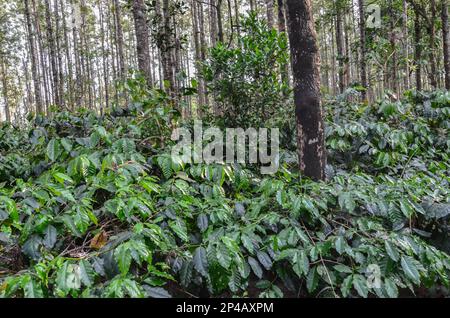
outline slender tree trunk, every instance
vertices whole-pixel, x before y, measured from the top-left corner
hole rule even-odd
[[[236,32],[239,39],[241,31],[240,22],[240,13],[239,15],[240,9],[238,0],[234,0],[235,23],[236,27]]]
[[[58,90],[59,102],[61,106],[65,106],[64,91],[64,82],[63,59],[63,55],[61,51],[61,24],[59,10],[58,0],[54,0],[54,4],[55,26],[55,37],[57,57],[58,81]]]
[[[99,5],[100,25],[101,36],[102,54],[102,59],[103,79],[104,85],[105,101],[105,105],[100,104],[100,113],[102,116],[104,112],[104,108],[108,108],[109,106],[109,66],[107,61],[108,57],[108,54],[106,50],[105,36],[104,19],[102,0],[99,0],[98,7]]]
[[[266,11],[267,23],[269,27],[269,28],[273,28],[274,24],[274,0],[265,0],[266,4]]]
[[[217,0],[217,8],[216,6],[217,14],[218,32],[218,41],[222,42],[223,44],[224,40],[223,25],[222,6],[223,0]]]
[[[163,61],[163,68],[164,80],[167,84],[167,90],[169,94],[172,98],[174,102],[176,102],[175,89],[175,81],[173,67],[174,66],[173,59],[173,53],[174,45],[173,36],[171,28],[171,16],[169,2],[168,0],[163,0],[162,4],[163,20],[163,40],[160,44],[162,49],[161,53]]]
[[[36,1],[32,0],[32,6],[34,26],[35,28],[37,44],[38,58],[41,69],[40,75],[42,76],[43,82],[42,80],[44,91],[43,89],[43,93],[46,108],[45,109],[47,116],[49,111],[49,106],[52,102],[48,82],[48,72],[47,74],[48,69],[46,61],[44,57],[44,53],[42,39],[42,35],[40,27],[38,9],[36,5]]]
[[[62,17],[63,28],[64,38],[64,44],[66,64],[68,74],[67,75],[68,79],[67,86],[67,92],[69,104],[69,108],[72,108],[74,104],[73,91],[74,91],[73,78],[73,64],[70,52],[70,45],[67,24],[66,20],[64,0],[60,0],[60,6]]]
[[[294,94],[296,109],[298,151],[300,169],[304,175],[315,180],[323,180],[325,177],[326,155],[324,145],[324,127],[320,91],[320,61],[319,52],[316,41],[316,35],[312,10],[311,5],[311,0],[286,0],[287,6],[289,26],[289,33],[291,48],[292,65],[294,81]]]
[[[442,22],[443,49],[444,60],[445,80],[445,88],[450,91],[450,58],[449,54],[450,44],[450,35],[448,15],[448,0],[442,0],[441,16]]]
[[[338,1],[336,4],[336,35],[337,57],[338,66],[339,88],[339,92],[343,94],[345,86],[344,71],[344,58],[345,60],[344,51],[344,42],[343,29],[343,25],[342,10],[341,5]]]
[[[126,76],[126,67],[124,53],[124,48],[123,50],[124,44],[122,27],[121,16],[121,8],[118,0],[114,0],[114,7],[115,19],[117,40],[118,51],[119,73],[122,81]],[[137,2],[143,2],[143,0],[133,0],[133,15],[134,13],[134,7]],[[145,23],[146,23],[145,14],[144,16]],[[148,35],[147,37],[147,44],[148,42]]]
[[[278,31],[281,33],[286,33],[286,28],[285,7],[285,1],[283,0],[277,0],[278,12]],[[285,64],[281,65],[281,71],[280,69],[282,81],[289,85],[289,67],[288,63],[283,63]]]
[[[403,12],[402,16],[403,24],[403,52],[405,60],[405,74],[404,81],[405,89],[409,89],[410,87],[410,73],[409,52],[409,43],[408,36],[409,38],[408,21],[408,5],[407,0],[403,0]]]
[[[81,22],[80,37],[81,51],[82,63],[81,63],[83,71],[83,87],[86,88],[88,96],[87,95],[88,100],[87,103],[89,109],[93,109],[92,79],[91,76],[91,65],[90,48],[89,44],[87,27],[86,14],[87,7],[86,4],[86,0],[81,0],[80,4],[81,14]]]
[[[218,39],[217,36],[218,32],[217,31],[217,24],[218,26],[217,19],[217,13],[216,0],[210,0],[209,5],[210,8],[209,13],[209,18],[210,38],[211,46],[215,48]]]
[[[25,15],[27,23],[27,29],[30,51],[31,65],[32,75],[34,86],[35,99],[36,107],[36,113],[43,113],[43,108],[41,94],[41,86],[38,73],[38,64],[35,43],[35,35],[31,18],[29,0],[24,0],[25,10]]]
[[[144,0],[133,0],[133,12],[135,28],[136,40],[136,47],[139,70],[141,71],[145,78],[148,85],[151,86],[152,84],[150,61],[149,40],[149,29],[147,24],[146,13],[146,9],[145,5]]]
[[[437,80],[436,78],[437,70],[435,54],[436,49],[435,42],[436,33],[436,29],[435,25],[437,12],[436,9],[436,0],[430,0],[431,10],[431,22],[429,28],[430,35],[429,39],[430,39],[429,45],[430,45],[429,55],[430,63],[430,67],[429,78],[431,86],[435,89],[437,88]]]
[[[45,6],[46,18],[47,38],[49,43],[50,55],[50,61],[52,76],[52,90],[54,97],[54,103],[60,107],[61,104],[59,97],[59,79],[57,67],[57,50],[56,52],[54,33],[52,24],[51,17],[50,5],[49,0],[44,0]]]
[[[255,11],[256,9],[256,5],[255,0],[249,0],[250,8],[251,11]]]
[[[2,88],[3,92],[4,104],[5,118],[7,122],[11,122],[8,93],[8,83],[7,76],[8,72],[7,67],[4,60],[4,57],[0,56],[1,61],[0,62],[0,73],[2,80]]]
[[[360,40],[360,75],[361,85],[367,90],[369,89],[368,85],[367,76],[366,53],[366,40],[365,19],[365,15],[364,0],[358,0],[359,14],[359,18]],[[366,100],[367,96],[367,91],[363,91],[362,96],[363,100]]]
[[[389,20],[391,33],[390,34],[390,41],[392,52],[392,63],[390,80],[391,82],[391,88],[394,93],[398,96],[399,94],[398,78],[397,51],[397,42],[396,37],[397,35],[395,29],[394,13],[393,0],[390,0],[389,4],[390,8],[390,13]]]
[[[422,89],[422,77],[421,73],[422,69],[421,60],[422,56],[421,37],[421,21],[420,16],[416,8],[415,11],[415,25],[414,27],[415,31],[414,36],[415,48],[414,57],[416,65],[415,66],[416,70],[415,75],[416,73],[416,89],[419,91],[423,90]]]

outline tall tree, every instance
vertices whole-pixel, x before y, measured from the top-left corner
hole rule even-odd
[[[55,41],[53,28],[51,16],[52,16],[49,0],[45,0],[44,3],[45,3],[46,25],[47,37],[50,50],[50,63],[52,75],[52,90],[54,97],[54,103],[59,106],[61,102],[59,98],[59,76],[57,66],[57,54],[59,54],[56,49],[56,41]]]
[[[337,56],[338,66],[339,88],[339,93],[343,93],[345,86],[344,71],[344,64],[345,60],[344,51],[344,42],[343,17],[342,2],[340,1],[335,2],[336,18],[336,29],[335,27],[336,35]]]
[[[126,69],[124,49],[124,43],[122,25],[121,16],[122,16],[121,12],[121,8],[120,4],[118,0],[114,0],[114,10],[116,37],[117,46],[118,50],[117,54],[119,69],[119,73],[122,80],[124,80],[126,75]],[[136,1],[144,1],[142,0],[133,0],[133,10]],[[148,42],[148,36],[147,37],[147,44]],[[148,35],[148,31],[147,34]]]
[[[151,66],[150,61],[149,30],[146,17],[146,8],[144,0],[133,0],[133,13],[135,29],[136,39],[136,47],[139,70],[141,71],[145,78],[148,85],[152,85]]]
[[[32,76],[34,85],[34,89],[36,109],[37,114],[43,112],[42,100],[41,96],[41,86],[39,78],[38,69],[38,63],[36,51],[35,40],[35,35],[31,15],[29,0],[24,0],[25,17],[26,19],[28,38],[30,52],[31,64]]]
[[[304,175],[315,180],[323,180],[325,176],[326,156],[324,144],[324,127],[320,91],[320,60],[318,47],[316,41],[316,34],[312,9],[311,4],[311,0],[287,0],[288,21],[291,50],[292,66],[294,82],[294,93],[297,133],[298,153],[300,169]]]
[[[285,6],[285,0],[277,0],[278,18],[278,31],[281,33],[286,33],[286,27]],[[281,65],[281,71],[280,69],[282,81],[289,85],[289,66],[287,63],[283,63],[285,64]]]
[[[366,50],[366,40],[365,17],[365,13],[364,0],[358,0],[359,16],[360,43],[360,75],[361,85],[366,89],[368,89],[367,73]],[[367,93],[365,89],[362,93],[363,100],[367,98]]]
[[[11,122],[8,93],[8,82],[7,75],[8,73],[4,58],[1,54],[0,57],[0,74],[2,81],[2,87],[4,103],[5,118],[7,122]]]
[[[448,0],[442,0],[441,14],[442,24],[443,47],[444,62],[445,78],[445,88],[450,91],[450,58],[449,54],[450,44],[450,33],[448,15],[448,4],[449,6]]]
[[[422,91],[422,74],[421,72],[422,68],[422,64],[421,60],[422,56],[422,48],[421,41],[422,37],[421,22],[421,17],[418,11],[419,10],[416,6],[414,9],[415,14],[414,27],[414,44],[415,48],[414,55],[415,64],[416,72],[415,70],[416,85],[416,89],[420,91],[421,89]]]
[[[274,0],[265,0],[266,4],[266,13],[267,23],[270,28],[273,28],[274,22]]]

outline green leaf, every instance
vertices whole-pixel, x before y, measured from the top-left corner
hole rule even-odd
[[[193,265],[194,265],[192,261],[185,261],[182,266],[180,270],[180,282],[184,287],[188,287],[190,285],[192,277],[192,273]]]
[[[388,278],[386,278],[385,281],[385,285],[384,285],[387,295],[391,298],[397,298],[398,296],[398,289],[396,285],[392,279]]]
[[[294,255],[293,260],[293,268],[294,272],[301,278],[303,274],[304,276],[308,275],[309,269],[310,263],[309,265],[309,260],[305,251],[301,250]]]
[[[33,235],[25,242],[22,249],[24,253],[25,254],[34,260],[37,260],[41,258],[40,247],[42,243],[42,239],[38,236],[37,235]]]
[[[43,292],[41,287],[29,276],[25,276],[24,280],[22,282],[24,293],[24,297],[27,298],[43,298]]]
[[[401,261],[401,265],[403,270],[407,277],[413,281],[414,283],[419,284],[420,282],[420,274],[411,257],[406,256],[402,256]]]
[[[396,262],[399,260],[399,253],[396,247],[393,245],[387,240],[385,242],[385,248],[387,253],[392,260]]]
[[[131,263],[132,257],[127,243],[125,243],[120,245],[115,249],[114,255],[118,263],[119,270],[120,270],[123,275],[128,274]]]
[[[260,279],[261,279],[263,275],[263,271],[257,260],[252,257],[249,256],[248,259],[248,263],[250,266],[255,275]]]
[[[61,155],[62,151],[59,141],[56,139],[52,139],[47,146],[47,150],[46,153],[48,158],[52,161],[54,161]]]
[[[341,273],[351,273],[353,272],[351,268],[343,264],[339,264],[332,267],[337,271]]]
[[[207,215],[203,214],[200,214],[197,219],[197,225],[200,230],[202,233],[206,231],[208,227],[208,219]]]
[[[262,251],[258,251],[257,253],[257,257],[259,261],[263,266],[266,270],[270,270],[272,267],[272,261],[270,257],[267,253]]]
[[[82,283],[87,287],[89,287],[93,285],[93,279],[95,275],[95,274],[94,270],[91,264],[86,260],[81,260],[79,263],[80,278]]]
[[[219,263],[223,268],[228,269],[230,268],[232,259],[231,258],[228,248],[224,245],[222,244],[218,244],[216,250],[216,256]]]
[[[306,284],[307,282],[307,288],[308,292],[312,293],[317,288],[319,280],[319,276],[317,272],[317,267],[314,267],[309,273],[307,277]]]
[[[57,172],[58,173],[54,173],[53,176],[57,182],[62,183],[60,184],[64,185],[66,181],[67,182],[71,184],[75,183],[74,182],[70,177],[65,174]]]
[[[55,245],[57,238],[57,231],[55,227],[51,225],[48,225],[45,230],[44,233],[44,238],[43,242],[44,246],[50,249]]]
[[[164,289],[160,287],[151,287],[147,285],[144,285],[143,287],[145,291],[147,296],[153,298],[172,298],[172,296]]]
[[[202,276],[207,277],[208,275],[208,263],[206,254],[206,250],[202,247],[198,247],[195,251],[193,259],[194,263],[194,267]]]
[[[339,236],[335,241],[335,245],[336,251],[340,254],[342,254],[344,251],[347,245],[347,244],[345,240],[342,236]]]
[[[358,274],[353,276],[353,285],[355,289],[361,297],[367,298],[368,296],[368,288],[366,279],[361,275]]]
[[[173,221],[169,221],[169,225],[170,227],[177,235],[182,241],[187,242],[188,240],[187,228],[185,222],[181,218],[177,218],[177,220]]]

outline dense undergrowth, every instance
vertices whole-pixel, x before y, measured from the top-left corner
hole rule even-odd
[[[0,127],[0,296],[5,297],[165,297],[173,296],[348,297],[447,296],[450,267],[448,233],[450,206],[450,162],[449,158],[450,94],[445,91],[431,94],[409,93],[402,102],[381,101],[372,105],[348,103],[346,95],[327,103],[327,145],[329,153],[328,181],[316,183],[297,176],[293,152],[283,151],[281,168],[275,176],[260,176],[257,169],[235,165],[183,165],[170,159],[170,121],[175,118],[163,99],[155,95],[125,114],[117,113],[100,117],[88,112],[56,114],[53,119],[37,118],[26,128]],[[284,136],[286,150],[292,134]]]

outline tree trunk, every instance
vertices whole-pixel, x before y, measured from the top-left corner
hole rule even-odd
[[[434,0],[430,0],[431,10],[431,22],[429,27],[430,37],[429,36],[430,42],[429,41],[430,48],[429,52],[430,66],[431,72],[429,72],[429,78],[431,86],[435,89],[437,88],[437,80],[436,78],[437,70],[435,54],[435,46],[436,26],[435,28],[436,16],[437,12],[436,11],[436,1]]]
[[[269,27],[269,28],[273,28],[274,24],[274,0],[265,0],[266,4],[266,9],[267,23]]]
[[[167,84],[167,90],[169,94],[175,102],[175,78],[173,68],[173,53],[174,45],[173,36],[171,28],[171,16],[169,2],[168,0],[163,0],[162,12],[163,22],[163,38],[161,42],[161,51],[163,68],[164,80]]]
[[[364,0],[358,0],[359,14],[359,18],[360,40],[360,75],[361,85],[366,89],[368,89],[367,73],[366,58],[366,38],[365,21],[365,17]],[[367,91],[363,90],[362,95],[364,101],[367,97]]]
[[[306,176],[316,180],[323,180],[325,177],[326,155],[324,145],[324,127],[320,91],[320,60],[319,53],[316,41],[316,35],[312,10],[311,5],[311,0],[286,0],[289,25],[289,35],[291,47],[291,53],[294,84],[294,96],[296,108],[297,133],[298,151],[300,170]]]
[[[40,82],[37,68],[38,64],[34,36],[34,32],[31,17],[30,11],[29,0],[24,0],[25,10],[25,14],[27,26],[28,39],[29,43],[30,50],[31,66],[34,88],[35,97],[36,111],[38,113],[43,113],[43,108],[42,103]]]
[[[139,70],[141,71],[145,78],[148,85],[150,86],[152,85],[151,72],[150,62],[149,39],[149,29],[147,24],[146,13],[146,9],[145,5],[144,0],[133,0],[133,14],[135,27],[136,39],[136,47],[138,63]]]
[[[118,57],[119,73],[122,81],[126,76],[126,68],[124,52],[123,48],[124,44],[122,27],[121,16],[121,8],[118,0],[114,0],[114,10],[115,18],[116,30],[118,53]],[[134,7],[137,2],[143,2],[143,0],[133,0],[133,15],[134,13]],[[148,35],[147,37],[147,44],[148,42]],[[144,17],[145,23],[146,21]]]
[[[101,35],[102,57],[103,79],[104,85],[105,101],[105,105],[100,104],[100,114],[103,115],[104,109],[109,107],[109,66],[107,61],[108,57],[108,54],[106,50],[105,36],[104,19],[104,15],[103,11],[102,0],[99,0],[98,6],[99,4],[100,26]]]
[[[285,9],[284,0],[277,0],[278,10],[278,29],[279,33],[286,33],[286,26]],[[289,85],[289,67],[288,63],[283,63],[285,64],[281,65],[281,71],[280,69],[282,81]]]
[[[404,82],[405,88],[406,90],[410,88],[410,74],[409,53],[409,43],[408,38],[409,34],[408,25],[408,5],[407,0],[403,0],[403,12],[402,16],[403,24],[403,52],[405,60],[405,73]]]
[[[398,97],[399,93],[397,62],[397,43],[396,36],[397,36],[395,28],[393,0],[390,0],[389,5],[389,9],[390,13],[389,17],[390,31],[391,29],[390,38],[390,43],[392,51],[392,60],[391,75],[389,78],[391,82],[391,89]]]
[[[217,41],[217,15],[216,0],[210,0],[209,4],[210,8],[209,12],[210,38],[211,46],[215,48]]]
[[[67,90],[68,94],[69,108],[72,108],[74,103],[73,94],[74,89],[73,80],[73,65],[71,56],[70,51],[70,45],[68,32],[65,12],[65,8],[64,1],[62,0],[60,2],[60,6],[62,17],[64,40],[65,53],[66,65],[68,74],[67,75],[68,79]]]
[[[50,53],[50,63],[52,75],[52,90],[54,97],[54,101],[55,105],[60,106],[61,103],[59,97],[59,80],[57,66],[57,59],[56,55],[57,55],[55,44],[54,34],[53,29],[51,18],[51,14],[49,0],[44,1],[45,4],[46,20],[47,36],[49,45]]]
[[[64,83],[63,60],[63,55],[61,52],[61,30],[60,28],[61,24],[59,10],[58,0],[54,0],[54,4],[55,26],[55,37],[57,57],[58,81],[58,91],[59,101],[61,106],[65,106],[64,93]]]
[[[339,92],[342,94],[344,91],[345,86],[344,71],[344,42],[343,29],[343,25],[342,10],[341,5],[338,1],[336,4],[336,36],[337,56],[338,68],[339,88]]]
[[[0,58],[1,58],[0,65],[0,73],[2,80],[2,88],[3,92],[4,104],[5,118],[7,122],[11,122],[10,110],[9,107],[8,88],[8,84],[7,75],[8,73],[4,59],[1,55]]]
[[[414,58],[416,65],[416,90],[421,91],[422,89],[421,60],[422,56],[421,54],[422,50],[421,45],[421,21],[419,13],[418,13],[416,7],[415,9],[415,18],[414,25],[415,23],[414,30],[415,30],[414,37],[415,47]]]
[[[223,44],[224,40],[223,25],[222,19],[223,21],[222,10],[222,6],[223,0],[217,0],[217,8],[216,6],[217,11],[217,15],[218,31],[218,41],[222,42]]]
[[[442,18],[442,22],[443,48],[444,61],[445,79],[445,88],[450,91],[450,58],[449,54],[450,54],[449,50],[450,46],[450,40],[448,14],[448,0],[442,0],[442,10],[441,14]]]

